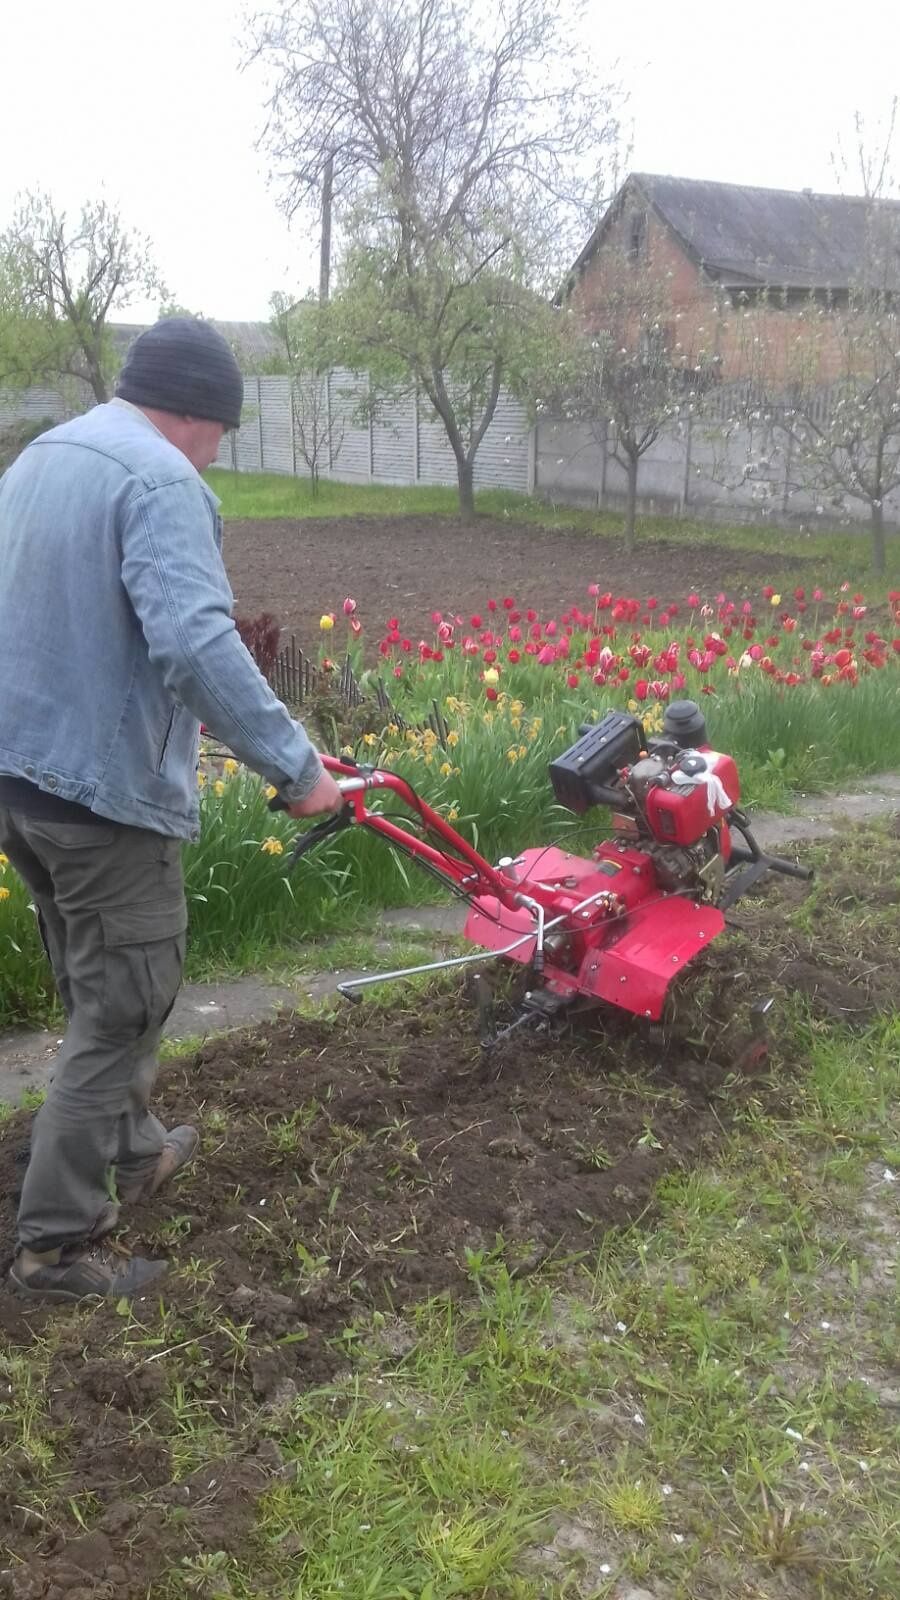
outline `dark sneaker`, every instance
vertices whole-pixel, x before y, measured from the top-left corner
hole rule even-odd
[[[58,1252],[56,1262],[24,1249],[10,1268],[9,1281],[14,1292],[21,1296],[48,1301],[71,1302],[96,1298],[134,1298],[145,1294],[167,1271],[167,1263],[138,1257],[127,1258],[99,1245],[69,1247]]]
[[[155,1165],[138,1176],[116,1175],[116,1185],[119,1198],[125,1203],[134,1204],[153,1195],[179,1171],[193,1159],[199,1144],[199,1135],[196,1129],[189,1126],[180,1126],[168,1132],[161,1152]]]

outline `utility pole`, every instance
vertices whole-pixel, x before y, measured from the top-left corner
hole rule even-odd
[[[322,198],[322,213],[320,255],[319,300],[321,304],[328,303],[330,288],[331,232],[334,159],[333,155],[329,155],[326,161],[323,175]]]

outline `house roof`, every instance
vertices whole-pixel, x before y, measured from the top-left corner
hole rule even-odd
[[[575,275],[600,248],[609,225],[630,198],[643,197],[709,275],[728,285],[763,284],[780,287],[843,289],[860,280],[872,258],[872,229],[878,229],[879,283],[900,290],[900,202],[852,196],[789,191],[648,174],[632,174],[619,191],[572,268]]]

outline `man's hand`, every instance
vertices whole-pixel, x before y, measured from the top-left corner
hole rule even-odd
[[[336,782],[329,772],[324,772],[313,789],[300,801],[288,807],[288,814],[293,817],[300,818],[339,810],[344,803],[342,794]]]

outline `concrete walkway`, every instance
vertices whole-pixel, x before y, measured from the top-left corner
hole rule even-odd
[[[196,1039],[269,1020],[281,1009],[293,1009],[305,1000],[320,1000],[335,992],[338,984],[361,973],[348,971],[300,974],[288,985],[278,985],[252,975],[218,983],[184,984],[165,1030],[172,1040]],[[775,854],[789,844],[832,837],[839,833],[839,820],[866,821],[900,812],[900,773],[874,776],[852,791],[803,799],[789,816],[760,812],[754,819],[754,831],[761,847]],[[0,1035],[0,1102],[18,1104],[26,1091],[45,1087],[60,1038],[53,1033],[18,1030]],[[411,934],[427,935],[435,941],[461,932],[466,910],[459,902],[442,905],[387,910],[378,914],[379,929],[392,931],[397,938]],[[390,945],[383,944],[388,963]],[[423,964],[429,957],[423,948]]]

